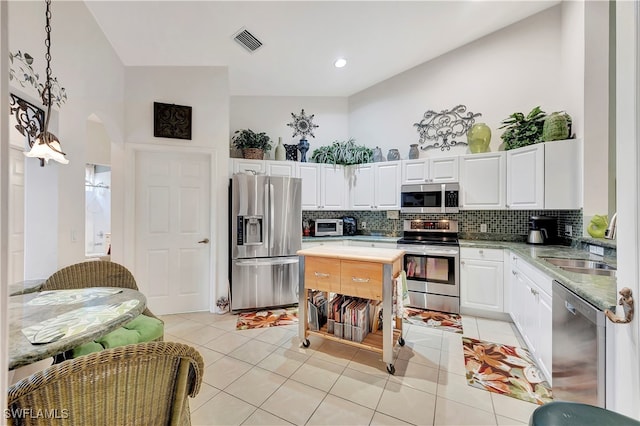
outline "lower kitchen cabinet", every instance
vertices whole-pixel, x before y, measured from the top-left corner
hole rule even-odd
[[[344,240],[339,240],[331,239],[333,240],[317,241],[303,241],[301,247],[302,249],[306,249],[311,247],[320,246],[342,246],[347,245],[348,241]]]
[[[551,385],[552,351],[552,308],[551,285],[553,280],[517,256],[511,254],[511,277],[510,281],[511,291],[511,316],[538,366]]]
[[[385,248],[390,248],[394,249],[398,246],[396,242],[379,242],[365,241],[353,240],[349,240],[345,242],[347,242],[349,246],[362,247]]]
[[[499,249],[473,248],[462,247],[460,254],[460,304],[463,314],[465,308],[496,312],[504,312],[503,259],[503,250]]]

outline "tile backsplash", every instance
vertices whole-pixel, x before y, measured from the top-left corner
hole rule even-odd
[[[473,210],[450,214],[410,214],[400,213],[400,219],[387,219],[387,211],[302,211],[302,219],[333,218],[339,218],[343,216],[352,216],[357,219],[359,232],[364,234],[377,233],[392,236],[401,236],[403,219],[430,219],[434,220],[445,219],[457,220],[459,224],[459,233],[462,238],[471,239],[484,239],[518,241],[524,241],[528,233],[528,222],[530,216],[539,215],[558,217],[558,236],[570,240],[580,237],[583,228],[583,210]],[[565,225],[571,225],[573,236],[569,237],[564,235]],[[480,233],[480,224],[487,224],[487,233]],[[362,221],[366,221],[366,229],[361,229]]]

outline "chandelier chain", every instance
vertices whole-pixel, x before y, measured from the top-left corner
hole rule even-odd
[[[51,66],[51,55],[50,51],[51,41],[51,12],[50,8],[51,4],[51,0],[46,0],[46,22],[45,26],[46,34],[45,45],[47,50],[46,51],[45,58],[47,63],[46,70],[46,80],[45,93],[43,93],[43,103],[50,108],[51,100],[51,77],[52,73]],[[44,97],[46,92],[46,100]]]

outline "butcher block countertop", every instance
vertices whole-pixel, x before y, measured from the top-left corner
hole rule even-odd
[[[297,255],[306,256],[322,257],[348,260],[363,261],[381,263],[393,263],[399,259],[405,254],[404,250],[385,248],[353,247],[347,246],[317,246],[297,251]]]

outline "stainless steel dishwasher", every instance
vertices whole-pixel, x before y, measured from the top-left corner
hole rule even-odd
[[[553,324],[552,335],[552,390],[554,400],[560,400],[585,403],[605,408],[605,317],[604,313],[566,288],[560,282],[554,281],[553,286],[552,318]]]

